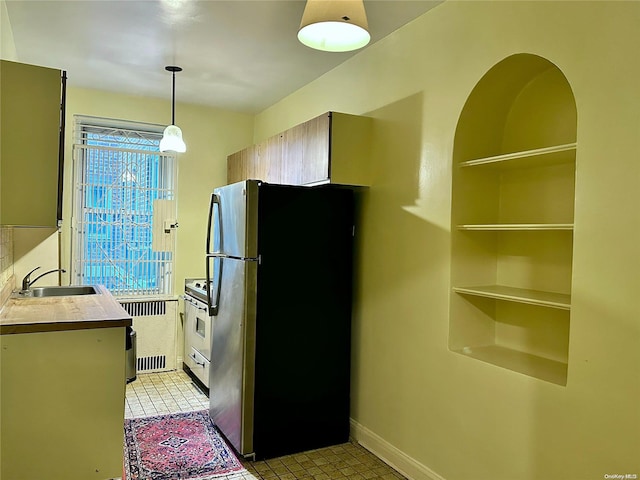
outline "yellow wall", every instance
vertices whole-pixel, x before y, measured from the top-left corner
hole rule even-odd
[[[637,298],[640,287],[640,165],[638,147],[640,132],[640,64],[636,48],[640,43],[640,2],[464,2],[448,1],[256,116],[255,142],[329,110],[373,116],[372,186],[365,200],[358,242],[354,331],[352,413],[357,432],[366,432],[392,460],[404,458],[423,479],[438,474],[449,480],[573,480],[602,479],[607,474],[640,474],[640,303]],[[450,235],[452,156],[454,135],[460,112],[470,92],[487,70],[509,55],[524,52],[539,55],[555,63],[568,79],[576,98],[578,136],[572,305],[567,386],[559,386],[449,352],[447,347],[450,285]]]
[[[14,263],[13,267],[16,281],[16,287],[21,289],[21,282],[25,275],[36,267],[41,267],[31,276],[32,280],[45,272],[59,268],[59,240],[60,234],[56,228],[15,228],[13,232],[13,247]],[[59,285],[59,273],[52,273],[38,280],[36,285]]]
[[[5,0],[0,0],[0,57],[5,60],[17,61],[17,54],[13,38],[12,28],[9,19]]]
[[[182,129],[187,149],[185,153],[178,155],[178,223],[175,284],[175,293],[181,293],[184,289],[184,277],[202,277],[205,273],[204,250],[208,209],[208,200],[213,188],[226,183],[226,159],[227,155],[242,148],[251,142],[253,119],[250,115],[224,111],[208,107],[176,103],[176,122]],[[170,119],[171,105],[169,101],[145,97],[131,96],[69,86],[67,100],[67,124],[65,167],[64,213],[62,264],[69,271],[72,182],[71,178],[73,133],[73,115],[78,114],[160,124],[164,124]]]

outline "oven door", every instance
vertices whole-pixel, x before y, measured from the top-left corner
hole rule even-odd
[[[212,318],[208,316],[206,304],[186,294],[185,299],[185,353],[188,357],[191,347],[195,350],[208,361],[210,361],[211,355],[211,346]]]

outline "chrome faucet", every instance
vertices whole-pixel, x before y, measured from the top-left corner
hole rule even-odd
[[[33,272],[37,270],[42,267],[36,267],[28,273],[25,276],[22,281],[22,289],[20,293],[24,294],[28,293],[32,284],[42,277],[48,274],[56,272],[66,273],[66,270],[62,269],[56,269],[48,271],[36,277],[35,279],[31,280],[30,277]]]

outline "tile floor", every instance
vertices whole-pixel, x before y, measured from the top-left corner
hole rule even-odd
[[[247,471],[219,477],[216,480],[355,480],[373,479],[392,480],[405,478],[371,453],[355,442],[343,444],[258,462],[242,461]],[[208,399],[192,382],[185,372],[179,371],[138,375],[137,379],[126,386],[125,418],[133,418],[208,409]]]
[[[138,374],[136,380],[126,385],[125,418],[134,418],[202,410],[208,409],[208,397],[201,392],[192,382],[189,376],[182,370],[169,372]]]

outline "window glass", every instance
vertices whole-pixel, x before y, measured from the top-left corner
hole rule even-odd
[[[176,179],[175,154],[158,152],[161,133],[151,126],[137,125],[133,129],[130,121],[121,127],[106,119],[104,126],[96,119],[80,120],[76,124],[76,143],[74,147],[74,169],[73,266],[74,284],[104,284],[114,295],[147,295],[171,293],[175,243],[162,251],[154,250],[153,233],[158,234],[158,224],[154,230],[154,221],[162,224],[162,219],[153,213],[159,201],[174,200]],[[175,219],[175,201],[172,212],[166,212],[166,201],[161,212]]]

